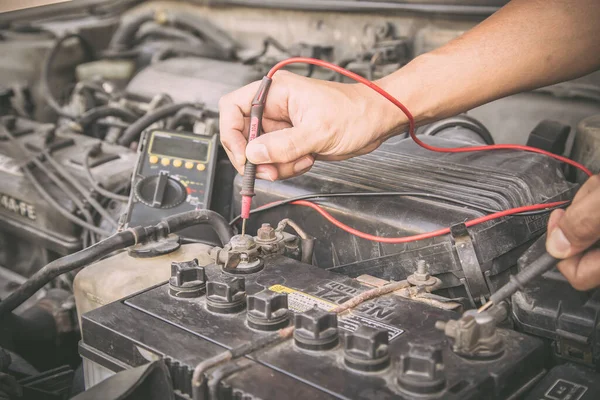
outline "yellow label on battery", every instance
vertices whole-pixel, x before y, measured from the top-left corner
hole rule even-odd
[[[312,309],[315,305],[319,308],[326,311],[330,311],[336,307],[336,304],[324,300],[320,298],[294,289],[281,285],[272,285],[269,289],[275,292],[288,294],[288,308],[295,312],[304,312]]]

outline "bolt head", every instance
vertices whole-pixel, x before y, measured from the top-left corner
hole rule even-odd
[[[265,223],[263,224],[262,224],[261,228],[258,229],[257,234],[258,239],[262,241],[267,241],[276,239],[276,235],[275,230],[270,224],[266,223]]]

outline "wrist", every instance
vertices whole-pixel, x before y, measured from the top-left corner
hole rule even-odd
[[[441,96],[434,94],[435,88],[431,80],[426,77],[434,76],[434,71],[432,71],[432,64],[436,62],[431,55],[425,54],[416,58],[406,65],[397,71],[374,82],[377,84],[403,104],[411,113],[417,125],[421,125],[435,121],[443,117],[443,111],[439,101]],[[398,128],[405,126],[407,121],[401,110],[392,105],[397,110],[393,115],[396,119],[396,124]],[[392,103],[386,100],[390,104]]]

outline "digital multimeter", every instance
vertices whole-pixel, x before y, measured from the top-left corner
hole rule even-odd
[[[218,149],[218,134],[207,136],[178,131],[155,130],[143,135],[138,152],[138,159],[132,180],[132,186],[126,218],[127,226],[148,225],[168,216],[191,210],[208,208],[210,203]]]

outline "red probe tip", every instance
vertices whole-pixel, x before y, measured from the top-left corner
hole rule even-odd
[[[241,213],[241,218],[244,219],[248,219],[250,215],[251,204],[252,202],[252,197],[250,196],[242,196]]]

